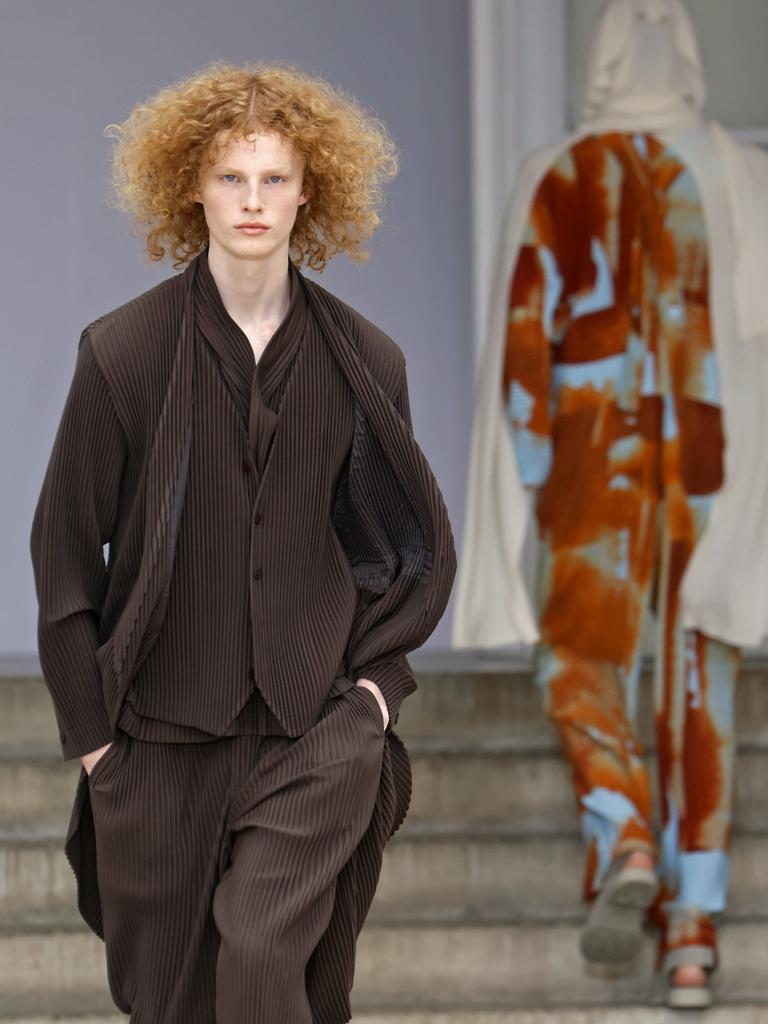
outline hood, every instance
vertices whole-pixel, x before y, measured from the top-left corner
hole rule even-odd
[[[691,19],[682,0],[609,0],[592,36],[585,76],[581,127],[599,131],[620,130],[658,130],[702,124],[702,111],[706,90],[699,47]]]

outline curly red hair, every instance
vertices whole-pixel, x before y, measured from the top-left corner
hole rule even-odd
[[[321,78],[311,76],[292,66],[262,63],[238,66],[215,60],[196,73],[169,86],[133,108],[125,122],[108,125],[104,133],[118,137],[113,155],[112,180],[115,206],[131,214],[141,227],[149,260],[160,261],[170,250],[176,270],[188,263],[209,241],[203,206],[192,198],[204,161],[211,161],[224,143],[252,132],[274,132],[289,142],[304,159],[304,184],[311,201],[299,207],[290,240],[290,257],[295,265],[321,271],[332,256],[342,251],[358,262],[369,258],[360,245],[372,235],[381,222],[378,211],[383,201],[382,184],[398,172],[396,147],[382,122],[364,110],[356,99]]]

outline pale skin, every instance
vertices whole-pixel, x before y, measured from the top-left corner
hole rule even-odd
[[[252,133],[245,138],[230,141],[215,154],[215,164],[203,164],[193,198],[202,205],[209,233],[209,267],[227,312],[248,337],[257,362],[288,311],[290,290],[288,266],[290,237],[299,207],[310,200],[303,182],[303,159],[290,144],[274,133]],[[356,683],[372,692],[380,707],[385,729],[389,722],[389,712],[383,695],[374,681],[361,677]],[[109,747],[111,743],[80,757],[87,774]],[[251,234],[239,229],[237,225],[254,222],[265,225],[266,229]]]

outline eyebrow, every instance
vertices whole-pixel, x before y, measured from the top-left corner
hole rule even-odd
[[[231,165],[223,163],[217,163],[212,166],[214,170],[230,172],[235,173],[242,176],[245,172]],[[287,177],[291,172],[287,167],[266,168],[262,173],[267,175],[280,174]]]

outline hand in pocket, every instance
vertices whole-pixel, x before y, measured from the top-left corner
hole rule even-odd
[[[81,757],[81,762],[89,776],[95,766],[105,754],[107,750],[111,747],[114,741],[111,742],[100,748]]]

